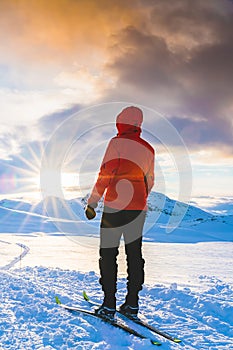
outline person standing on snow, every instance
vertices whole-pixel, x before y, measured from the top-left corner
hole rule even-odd
[[[150,144],[140,137],[143,118],[143,112],[137,107],[131,106],[122,110],[116,119],[116,126],[119,133],[110,140],[104,156],[97,180],[86,205],[85,214],[89,220],[95,217],[95,209],[99,200],[104,194],[104,207],[100,227],[100,257],[99,261],[100,273],[100,283],[105,296],[102,305],[95,312],[103,317],[113,318],[116,311],[116,299],[115,295],[117,288],[117,257],[119,250],[120,240],[123,233],[127,263],[127,295],[124,303],[120,308],[120,312],[132,318],[137,316],[138,310],[139,292],[142,288],[144,281],[144,260],[142,256],[142,234],[147,208],[147,198],[154,184],[154,150]]]

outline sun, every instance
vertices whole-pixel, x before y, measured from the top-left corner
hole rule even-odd
[[[0,177],[0,183],[1,197],[4,197],[4,193],[13,198],[19,198],[29,199],[34,202],[39,201],[43,197],[47,196],[66,197],[67,193],[72,193],[76,198],[80,192],[75,193],[78,187],[78,174],[73,171],[72,172],[64,167],[58,170],[53,168],[48,168],[42,169],[41,161],[44,150],[44,146],[43,142],[38,142],[37,144],[29,145],[19,154],[17,156],[17,161],[14,165],[8,162],[5,174]]]
[[[65,188],[69,189],[74,188],[77,186],[77,174],[75,173],[65,172],[61,174],[61,179],[62,187]]]

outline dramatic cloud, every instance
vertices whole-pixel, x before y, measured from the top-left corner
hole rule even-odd
[[[22,111],[20,118],[27,121],[35,120],[56,110],[68,108],[75,104],[89,104],[99,101],[120,100],[131,101],[155,108],[166,114],[190,144],[231,144],[232,140],[233,84],[233,3],[227,0],[218,0],[194,1],[189,0],[165,1],[125,1],[64,0],[48,1],[2,0],[0,6],[0,18],[1,28],[0,35],[1,61],[0,72],[2,79],[1,104],[5,110],[5,115],[15,121],[16,107]],[[190,139],[184,136],[195,135]]]
[[[92,104],[103,95],[106,89],[114,85],[114,78],[105,74],[104,67],[107,56],[108,39],[112,33],[130,23],[136,22],[140,24],[140,16],[137,10],[131,6],[133,2],[127,2],[125,5],[123,1],[114,2],[105,0],[97,2],[93,0],[53,0],[49,1],[43,0],[36,1],[18,0],[0,0],[0,101],[2,114],[1,120],[5,119],[8,125],[34,123],[40,118],[57,110],[68,108],[74,104]]]
[[[121,30],[118,34],[113,37],[114,43],[111,61],[108,66],[112,72],[118,77],[117,85],[109,96],[121,98],[125,95],[130,100],[137,101],[159,109],[167,114],[177,128],[182,132],[186,142],[191,145],[206,144],[211,146],[216,143],[229,145],[232,150],[233,130],[232,121],[233,101],[233,5],[228,1],[196,1],[181,0],[176,2],[168,1],[147,2],[147,13],[148,21],[146,30],[135,26],[130,26]]]
[[[106,46],[106,42],[110,33],[120,28],[128,23],[138,22],[140,19],[134,6],[132,1],[125,2],[121,0],[116,2],[105,0],[101,0],[97,2],[94,0],[53,0],[49,1],[43,0],[36,1],[18,0],[1,0],[0,9],[0,14],[1,30],[0,34],[1,42],[1,50],[8,59],[14,62],[14,57],[10,54],[17,49],[17,58],[18,62],[27,61],[31,60],[32,65],[36,63],[53,65],[59,63],[70,63],[74,61],[86,63],[86,57],[93,62],[98,59],[98,52],[102,50]],[[13,40],[9,41],[10,36]]]
[[[40,157],[43,146],[60,124],[69,119],[70,115],[86,107],[114,101],[127,101],[131,104],[137,104],[157,110],[166,116],[175,127],[184,140],[196,165],[202,166],[208,162],[208,157],[217,164],[223,159],[228,169],[232,158],[233,124],[233,2],[229,0],[155,0],[121,1],[105,0],[0,0],[0,99],[1,113],[0,148],[2,163],[1,172],[4,176],[8,174],[7,164],[13,175],[17,167],[24,168],[35,161],[38,166],[36,154]],[[85,117],[79,125],[79,132],[96,128],[88,137],[88,141],[84,140],[76,145],[71,153],[70,164],[74,170],[77,163],[75,147],[80,150],[88,150],[88,142],[97,143],[108,138],[116,130],[110,129],[98,129],[95,116],[84,113]],[[68,138],[75,135],[77,124],[66,124],[56,143],[61,149]],[[154,135],[160,130],[159,119],[154,122],[148,111],[144,127]],[[105,112],[103,107],[103,123],[114,120],[117,110]],[[91,156],[88,157],[85,170],[91,163]],[[207,153],[204,157],[201,153],[204,149]],[[25,167],[21,160],[26,160]],[[34,142],[40,146],[35,148]]]

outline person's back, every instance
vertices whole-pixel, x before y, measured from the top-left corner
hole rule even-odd
[[[111,139],[107,148],[101,167],[96,185],[88,201],[88,204],[97,202],[103,194],[106,188],[105,201],[105,205],[115,209],[123,210],[146,210],[146,202],[148,194],[153,186],[154,182],[154,151],[147,141],[140,137],[141,132],[142,116],[141,110],[136,107],[127,107],[117,116],[116,124],[118,131],[117,136]]]
[[[86,210],[86,216],[90,219],[95,217],[95,208],[100,199],[104,194],[104,208],[101,220],[100,229],[100,257],[99,262],[101,279],[100,277],[100,283],[104,292],[104,300],[102,306],[95,311],[104,317],[113,317],[116,309],[117,265],[116,259],[119,252],[118,250],[122,233],[125,241],[125,250],[127,258],[127,293],[125,302],[120,308],[121,312],[131,317],[136,317],[138,310],[138,294],[141,289],[144,282],[144,260],[142,256],[142,233],[146,215],[147,206],[146,201],[154,183],[154,150],[145,140],[140,137],[143,117],[142,111],[139,108],[131,106],[126,108],[117,116],[116,125],[119,133],[109,141],[96,183],[88,200],[88,204]]]

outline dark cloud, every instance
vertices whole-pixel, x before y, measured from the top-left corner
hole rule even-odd
[[[218,147],[223,144],[228,145],[231,150],[232,140],[231,125],[230,121],[226,120],[222,121],[217,119],[213,124],[208,120],[205,121],[201,120],[196,120],[196,121],[188,119],[184,119],[176,117],[172,117],[169,119],[178,131],[184,140],[187,145],[200,147],[203,148],[203,145],[216,146]]]
[[[160,84],[166,85],[173,81],[171,68],[172,70],[175,65],[174,57],[169,50],[164,39],[154,35],[150,35],[143,33],[133,26],[130,26],[121,31],[120,35],[115,39],[119,41],[117,45],[114,49],[116,53],[115,61],[108,66],[117,71],[119,79],[125,81],[135,84],[139,87],[142,85],[142,87],[153,88]]]
[[[228,0],[204,0],[206,1],[198,0],[185,0],[167,1],[159,0],[150,4],[150,21],[153,29],[168,36],[167,39],[176,46],[178,43],[174,42],[178,39],[181,40],[182,44],[185,45],[184,39],[190,40],[186,44],[187,49],[194,44],[199,45],[202,43],[216,42],[220,38],[225,37],[225,30],[228,25],[231,25],[232,5]]]
[[[107,67],[118,77],[116,89],[110,95],[120,99],[125,95],[128,99],[157,108],[164,112],[179,129],[194,134],[187,140],[189,145],[205,144],[213,146],[216,142],[227,145],[232,149],[233,133],[232,123],[233,77],[233,6],[229,1],[199,1],[179,0],[174,2],[161,0],[156,2],[150,1],[145,2],[149,14],[146,28],[128,26],[113,37],[114,43],[112,50],[112,60]],[[177,118],[172,118],[175,114]]]
[[[54,76],[74,63],[87,64],[94,72],[98,71],[98,65],[93,68],[93,64],[101,51],[101,70],[106,59],[106,68],[109,80],[117,83],[109,91],[105,90],[99,102],[116,101],[129,101],[151,107],[165,114],[183,135],[190,146],[219,144],[232,146],[233,75],[233,2],[228,0],[156,0],[120,1],[116,2],[104,0],[98,3],[93,0],[84,1],[60,0],[34,2],[10,0],[3,0],[0,6],[2,52],[6,55],[0,70],[3,85],[14,87],[25,87],[13,72],[9,70],[8,65],[16,60],[20,67],[20,74],[29,67],[40,76],[43,82],[50,82],[54,86]],[[75,105],[40,118],[37,126],[41,133],[42,140],[48,140],[57,127],[73,114],[81,109],[81,105]],[[4,134],[0,146],[10,152],[13,148],[12,141],[18,140],[18,136]],[[39,87],[43,87],[42,82],[36,80]],[[109,42],[109,52],[104,51]],[[25,80],[30,78],[30,74],[25,74]],[[35,61],[38,66],[35,70]],[[86,122],[92,124],[92,120]],[[74,76],[74,80],[79,78]]]

